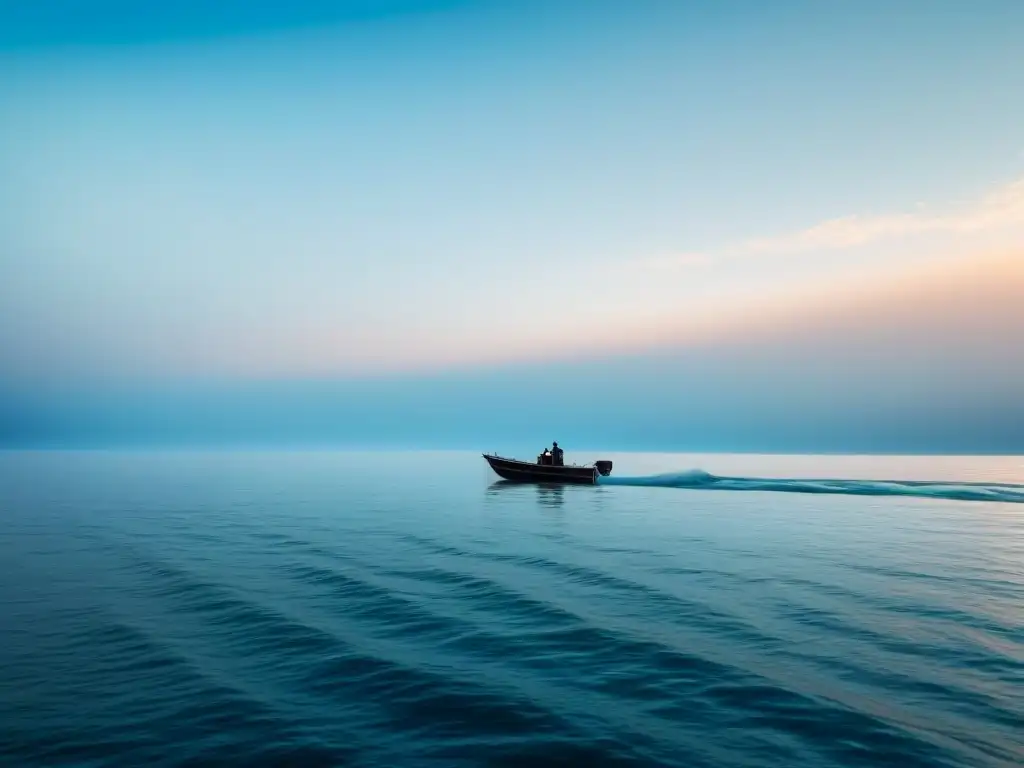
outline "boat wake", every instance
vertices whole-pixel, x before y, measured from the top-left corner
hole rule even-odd
[[[627,486],[732,491],[750,491],[869,496],[897,496],[957,500],[1024,503],[1024,484],[918,481],[882,481],[839,479],[785,479],[738,477],[719,477],[697,469],[687,471],[639,477],[600,477],[598,484],[604,486]]]

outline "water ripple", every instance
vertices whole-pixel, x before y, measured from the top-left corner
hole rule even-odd
[[[150,459],[114,454],[53,466],[60,456],[4,459],[0,466],[0,715],[0,763],[16,765],[636,765],[1013,766],[1024,757],[1024,573],[1018,554],[1024,521],[1001,503],[801,497],[713,494],[692,497],[627,486],[586,489],[481,488],[462,475],[432,474],[430,484],[368,485],[323,458],[309,463],[233,457],[229,487],[199,459]]]

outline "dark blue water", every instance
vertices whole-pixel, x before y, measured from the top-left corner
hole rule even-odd
[[[213,453],[100,453],[0,453],[0,762],[6,765],[350,765],[1011,766],[1024,757],[1024,506],[1010,498],[1024,478],[1022,459],[943,459],[614,456],[617,476],[633,484],[556,488],[499,485],[477,454]],[[772,488],[648,487],[635,478],[698,468],[718,478],[774,478]],[[828,492],[787,493],[785,478],[827,478]],[[859,478],[897,491],[859,496],[836,488]],[[934,481],[925,499],[910,481]],[[984,491],[961,499],[962,488]]]

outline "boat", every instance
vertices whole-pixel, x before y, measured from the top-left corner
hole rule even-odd
[[[576,484],[597,485],[599,476],[607,476],[611,474],[613,463],[608,460],[595,461],[592,465],[556,465],[549,463],[542,463],[544,454],[535,463],[501,457],[493,454],[482,454],[493,471],[503,479],[514,482]]]

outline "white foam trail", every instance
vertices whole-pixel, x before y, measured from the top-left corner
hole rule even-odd
[[[914,481],[885,481],[838,479],[784,479],[741,477],[718,477],[698,469],[640,477],[599,477],[599,485],[676,488],[683,489],[779,492],[815,494],[833,494],[875,496],[896,496],[958,500],[1024,503],[1024,485],[996,483]]]

